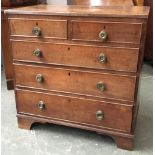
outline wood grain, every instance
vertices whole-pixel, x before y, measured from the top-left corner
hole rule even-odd
[[[39,5],[35,6],[31,6],[13,9],[9,10],[5,10],[5,13],[13,15],[14,14],[40,15],[48,15],[67,16],[82,16],[101,17],[116,17],[123,18],[121,17],[136,18],[147,18],[149,13],[149,7],[145,7],[144,5],[143,7],[137,6],[131,7],[113,6],[100,6],[96,7],[80,6],[73,5],[67,6],[46,5],[45,5]]]
[[[41,39],[42,38],[52,38],[67,39],[67,21],[65,20],[37,20],[33,19],[31,20],[27,20],[23,18],[24,19],[14,19],[10,20],[11,35],[14,36],[25,36],[36,37],[32,33],[33,28],[35,27],[39,27],[41,30],[41,36],[37,37],[37,38]]]
[[[24,91],[17,91],[17,99],[18,113],[25,114],[33,115],[37,116],[51,118],[49,117],[76,122],[84,123],[102,127],[103,128],[113,128],[118,130],[122,130],[126,132],[130,132],[131,126],[132,106],[122,106],[115,104],[111,104],[107,103],[88,100],[75,98],[71,98],[46,94],[33,92],[26,91],[22,90]],[[100,110],[104,112],[104,119],[100,121],[96,119],[96,112]],[[39,101],[43,101],[45,104],[45,109],[42,110],[38,109],[37,105]]]
[[[124,43],[139,44],[140,42],[141,36],[142,24],[138,23],[127,23],[111,22],[107,23],[103,21],[99,22],[87,21],[72,21],[72,39],[75,40],[92,41],[96,41],[103,42],[104,45],[104,42],[109,42]],[[104,41],[103,41],[99,38],[99,34],[103,29],[108,35],[107,39]],[[125,26],[125,30],[124,28]]]
[[[95,72],[90,72],[79,70],[62,69],[51,67],[46,67],[42,66],[40,67],[31,65],[27,65],[15,64],[14,68],[16,73],[15,75],[16,85],[20,85],[23,86],[40,88],[44,89],[55,90],[64,92],[68,92],[87,95],[102,97],[107,98],[111,98],[122,99],[132,101],[134,100],[134,94],[135,90],[136,78],[135,76],[125,76],[114,74],[103,74]],[[106,89],[102,92],[98,90],[96,86],[98,82],[103,82],[105,85]],[[37,83],[35,78],[37,74],[42,74],[44,79],[45,80],[41,83]]]
[[[138,61],[139,53],[139,49],[121,48],[116,47],[96,46],[85,45],[63,44],[55,44],[48,42],[34,42],[16,41],[12,41],[11,46],[12,44],[13,59],[17,61],[25,61],[41,63],[48,64],[62,65],[71,66],[82,67],[99,69],[114,70],[119,71],[136,72],[137,70]],[[106,58],[106,59],[105,63],[103,63],[99,62],[99,56],[101,53],[105,54]],[[35,49],[40,49],[41,53],[41,57],[36,57],[33,53]]]

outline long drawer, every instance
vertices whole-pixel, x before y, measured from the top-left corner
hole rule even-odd
[[[72,20],[72,40],[90,41],[93,42],[106,42],[123,43],[140,44],[141,38],[142,24],[140,23],[133,23],[117,22],[113,22],[95,21],[88,21]]]
[[[29,91],[25,90],[17,90],[16,92],[18,113],[25,114],[33,115],[41,117],[46,117],[60,120],[61,121],[68,121],[74,123],[79,123],[87,125],[97,126],[103,128],[111,128],[117,130],[121,130],[126,132],[130,132],[132,119],[132,106],[126,106],[113,103],[109,103],[98,101],[92,100],[73,97],[69,97],[60,95],[49,94],[45,93]]]
[[[57,68],[53,67],[49,67],[30,65],[15,64],[14,66],[15,74],[16,85],[26,86],[31,87],[53,90],[72,93],[81,94],[106,98],[112,98],[133,101],[134,99],[135,88],[136,82],[136,76],[130,76],[114,74],[104,73],[92,72],[88,71],[76,70]]]
[[[16,41],[12,41],[12,45],[13,59],[18,60],[34,62],[52,64],[63,65],[81,67],[85,67],[99,69],[115,70],[120,71],[136,72],[137,70],[138,59],[139,53],[139,49],[137,48],[133,49],[127,48],[116,48],[100,46],[77,45],[67,44],[57,44],[38,42],[32,42]]]
[[[48,38],[63,39],[67,39],[67,20],[53,20],[48,19],[44,20],[40,19],[11,19],[10,22],[11,36],[15,36],[32,37],[38,37],[39,39],[44,38]]]

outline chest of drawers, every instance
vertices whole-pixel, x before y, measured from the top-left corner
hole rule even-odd
[[[39,6],[19,8],[6,11],[10,25],[10,32],[11,48],[13,57],[15,84],[15,91],[17,111],[18,124],[20,128],[30,129],[32,124],[37,122],[44,123],[52,123],[85,129],[108,135],[114,139],[119,148],[128,149],[133,149],[133,143],[136,118],[138,110],[138,103],[137,94],[143,55],[146,30],[147,19],[149,11],[149,7],[107,7],[63,6],[37,5]]]

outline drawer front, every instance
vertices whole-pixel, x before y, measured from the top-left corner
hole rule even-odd
[[[52,94],[46,94],[21,90],[17,90],[16,94],[17,100],[18,113],[31,114],[36,116],[40,116],[57,119],[63,121],[70,121],[74,123],[82,123],[86,125],[89,124],[87,125],[97,126],[103,128],[111,128],[125,131],[126,132],[130,132],[131,127],[132,111],[132,106],[127,106],[97,101],[87,99],[87,100],[80,98],[63,96],[59,95],[59,96]]]
[[[104,43],[108,42],[121,43],[127,43],[136,44],[140,44],[141,34],[142,28],[142,24],[136,23],[132,23],[106,22],[98,22],[76,21],[72,21],[72,40],[92,41],[102,42]]]
[[[90,68],[101,69],[114,70],[121,71],[136,72],[137,70],[138,59],[139,53],[139,49],[114,48],[97,46],[86,46],[70,45],[46,43],[36,42],[29,42],[13,41],[12,44],[13,58],[17,60],[31,61],[35,62],[52,64],[63,65],[82,67],[86,67]]]
[[[106,74],[102,74],[91,72],[86,72],[78,70],[61,69],[52,67],[52,68],[43,67],[18,65],[16,64],[14,70],[15,68],[15,75],[16,85],[20,85],[24,86],[33,87],[52,90],[67,92],[75,93],[80,94],[102,97],[120,99],[128,100],[133,101],[134,99],[135,85],[136,81],[136,77],[134,76],[126,76],[110,74],[104,73]]]
[[[27,19],[12,19],[10,20],[11,34],[13,36],[17,36],[30,37],[47,38],[68,39],[67,38],[67,20],[39,20],[31,19],[33,20]]]

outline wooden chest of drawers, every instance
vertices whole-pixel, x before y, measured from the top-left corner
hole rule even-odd
[[[62,6],[38,5],[39,6],[28,7],[10,10],[6,10],[10,25],[10,34],[12,54],[13,55],[15,82],[15,92],[16,96],[18,124],[20,128],[30,129],[31,125],[36,122],[47,123],[52,123],[80,128],[95,131],[102,134],[106,134],[112,137],[116,142],[118,147],[125,149],[133,149],[133,142],[136,118],[138,109],[138,103],[137,94],[143,55],[146,30],[147,19],[149,11],[149,7],[100,7]]]

